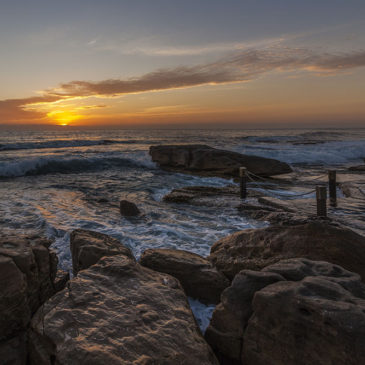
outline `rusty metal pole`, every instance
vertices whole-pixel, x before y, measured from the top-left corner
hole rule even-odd
[[[329,170],[328,173],[328,179],[329,191],[330,205],[334,207],[338,206],[337,205],[337,201],[336,182],[336,170]]]
[[[327,204],[326,206],[327,200],[327,188],[324,186],[316,186],[316,191],[317,211],[317,216],[322,217],[327,217]]]
[[[245,199],[247,195],[247,182],[246,171],[247,171],[245,167],[241,167],[239,168],[240,186],[240,199]]]

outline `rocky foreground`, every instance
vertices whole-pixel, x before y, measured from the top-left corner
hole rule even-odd
[[[58,260],[55,252],[49,249],[50,241],[36,237],[20,236],[16,237],[0,237],[0,364],[25,364],[27,359],[27,331],[31,318],[41,305],[53,295],[64,287],[69,277],[67,273],[57,271]]]
[[[8,237],[0,239],[0,319],[0,363],[5,364],[224,364],[264,365],[346,364],[361,365],[365,356],[365,238],[348,229],[326,221],[317,220],[300,224],[282,225],[261,229],[238,232],[215,243],[208,258],[181,250],[147,249],[138,264],[129,248],[113,238],[96,232],[76,229],[71,235],[71,250],[75,277],[67,282],[68,277],[61,273],[57,274],[57,258],[49,247],[49,241],[31,237]],[[187,295],[206,303],[218,304],[204,338],[196,323],[187,300]]]

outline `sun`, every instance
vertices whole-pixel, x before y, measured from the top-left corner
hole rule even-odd
[[[68,126],[70,122],[74,121],[81,118],[83,116],[73,113],[75,112],[64,110],[57,110],[47,113],[47,116],[61,126]]]

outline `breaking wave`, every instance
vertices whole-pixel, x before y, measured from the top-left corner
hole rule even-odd
[[[277,159],[292,164],[308,164],[337,165],[351,163],[362,162],[365,157],[365,142],[360,140],[355,141],[339,141],[325,142],[318,144],[281,144],[279,148],[277,144],[268,143],[264,145],[242,145],[235,148],[236,151],[242,153]]]
[[[81,156],[77,157],[63,157],[59,158],[49,157],[45,157],[26,159],[20,161],[4,162],[0,162],[0,177],[4,178],[34,175],[41,175],[55,173],[67,174],[68,173],[78,173],[80,172],[102,170],[118,167],[131,168],[135,167],[154,168],[155,164],[146,156],[136,154],[135,156],[125,157],[113,157],[115,156],[102,157],[98,156],[90,158],[85,158]]]

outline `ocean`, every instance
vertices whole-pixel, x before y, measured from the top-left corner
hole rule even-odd
[[[3,235],[24,233],[28,234],[39,233],[52,239],[60,260],[59,266],[67,270],[71,270],[71,258],[69,248],[69,234],[73,229],[82,228],[102,232],[117,238],[132,249],[137,258],[146,248],[172,248],[188,250],[206,256],[215,241],[233,232],[248,228],[263,226],[267,223],[245,219],[230,208],[215,210],[205,207],[164,203],[161,198],[174,188],[197,185],[224,186],[235,182],[226,179],[200,177],[162,171],[151,160],[148,151],[150,146],[161,144],[203,144],[248,154],[279,159],[288,163],[295,169],[308,172],[312,170],[338,166],[344,167],[363,163],[365,155],[365,129],[322,129],[224,130],[220,129],[210,130],[136,130],[114,129],[104,130],[78,129],[73,127],[26,129],[0,129],[0,228]],[[121,198],[134,201],[143,213],[143,218],[131,220],[121,217],[118,209]],[[211,313],[212,309],[204,306],[200,309]]]

